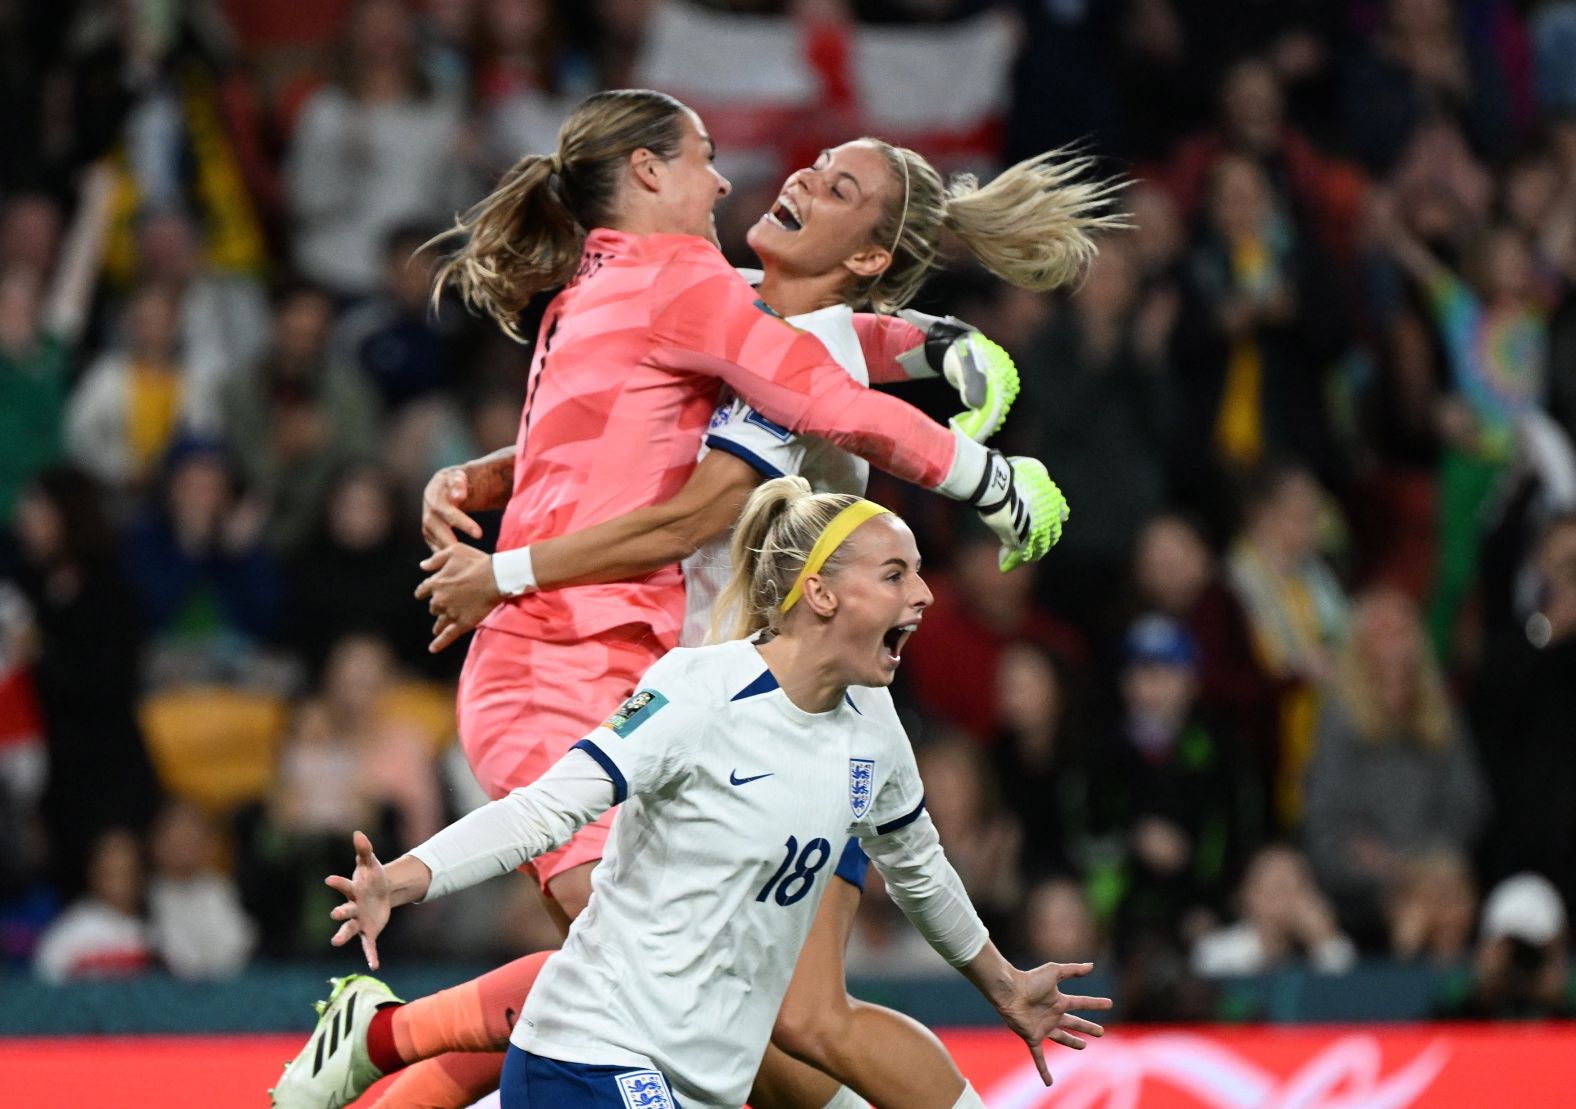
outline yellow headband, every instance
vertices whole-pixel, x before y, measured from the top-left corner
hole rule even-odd
[[[841,510],[829,523],[818,538],[787,596],[780,606],[781,612],[786,614],[802,596],[804,584],[808,577],[819,572],[830,557],[855,529],[868,520],[878,515],[889,514],[890,510],[872,501],[860,499]]]

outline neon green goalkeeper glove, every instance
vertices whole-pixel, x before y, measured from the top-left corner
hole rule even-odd
[[[912,310],[902,310],[897,316],[926,332],[925,344],[898,357],[912,376],[923,376],[918,363],[922,358],[925,369],[946,379],[957,390],[967,409],[950,420],[950,424],[975,441],[983,443],[999,430],[1021,388],[1016,366],[1007,351],[956,317],[937,317]]]
[[[1003,542],[998,564],[1003,572],[1008,572],[1027,562],[1039,561],[1059,540],[1070,510],[1064,497],[1039,460],[1023,457],[1008,458],[994,450],[989,452],[985,473],[975,494],[970,499],[983,521]]]

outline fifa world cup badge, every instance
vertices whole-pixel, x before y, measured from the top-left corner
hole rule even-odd
[[[631,1071],[617,1076],[620,1093],[627,1109],[673,1109],[674,1103],[664,1076],[657,1071]]]
[[[626,737],[669,702],[661,693],[651,690],[642,690],[629,697],[602,725],[622,738]]]
[[[874,773],[875,759],[851,758],[849,762],[849,784],[851,809],[855,820],[863,819],[869,811],[873,798]]]

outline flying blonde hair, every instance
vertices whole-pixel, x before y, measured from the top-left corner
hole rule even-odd
[[[1016,163],[982,186],[973,174],[956,175],[945,184],[937,170],[918,152],[869,137],[859,140],[873,145],[885,158],[897,187],[871,239],[891,251],[893,261],[885,271],[867,280],[859,293],[877,312],[894,312],[912,300],[930,273],[940,264],[943,233],[950,230],[983,267],[1014,286],[1042,291],[1081,281],[1097,252],[1094,233],[1130,227],[1125,214],[1113,210],[1113,202],[1127,183],[1118,179],[1093,179],[1094,158],[1059,149]]]

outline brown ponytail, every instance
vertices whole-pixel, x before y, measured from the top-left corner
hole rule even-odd
[[[517,317],[535,294],[569,281],[577,267],[588,229],[607,225],[614,219],[617,194],[630,155],[644,148],[666,160],[679,154],[682,131],[679,117],[689,110],[677,99],[649,89],[601,91],[582,102],[561,126],[556,154],[525,156],[505,173],[497,188],[432,243],[463,239],[463,244],[444,261],[437,274],[434,299],[447,283],[456,286],[469,306],[493,318],[510,337],[527,342],[517,328]]]

